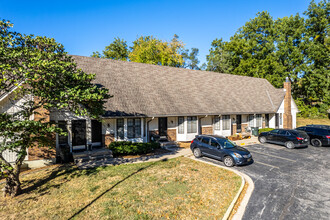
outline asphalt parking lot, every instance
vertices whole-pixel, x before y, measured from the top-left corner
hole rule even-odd
[[[249,220],[252,219],[309,219],[330,219],[330,147],[324,147],[316,148],[310,145],[308,148],[294,149],[287,149],[282,146],[270,144],[255,144],[244,147],[251,152],[255,162],[253,164],[234,168],[250,176],[254,182],[255,188],[246,209],[243,219]],[[222,162],[204,157],[200,159],[223,165]]]

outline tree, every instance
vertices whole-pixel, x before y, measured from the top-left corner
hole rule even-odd
[[[212,42],[211,47],[210,51],[209,49],[210,54],[206,56],[207,64],[207,70],[210,71],[218,72],[223,73],[230,73],[233,71],[232,56],[230,52],[226,50],[225,46],[226,42],[223,42],[222,38],[218,39],[216,39]]]
[[[129,52],[127,44],[127,42],[122,39],[118,38],[115,38],[113,42],[110,45],[106,46],[102,56],[98,51],[94,52],[93,51],[92,57],[114,59],[114,60],[118,60],[127,61]]]
[[[201,69],[198,65],[200,61],[199,62],[198,57],[199,49],[197,48],[191,48],[191,52],[190,53],[188,49],[182,53],[182,54],[184,61],[184,67],[187,68],[196,70],[200,70]]]
[[[151,36],[141,37],[134,41],[129,56],[130,61],[134,62],[145,63],[168,66],[177,67],[181,67],[184,63],[182,53],[184,49],[184,46],[182,42],[178,40],[178,36],[174,35],[173,39],[170,42],[162,41]]]
[[[305,52],[307,56],[306,61],[306,66],[307,68],[301,82],[304,101],[308,104],[322,103],[328,105],[330,104],[330,94],[329,89],[330,81],[330,52],[328,44],[329,40],[330,22],[330,1],[323,0],[316,4],[313,0],[310,4],[308,8],[304,13],[307,17],[306,22],[306,50]]]
[[[279,67],[282,77],[289,77],[292,83],[292,90],[294,98],[298,98],[301,93],[301,78],[306,68],[305,61],[306,56],[304,51],[306,47],[305,36],[305,24],[304,19],[298,15],[288,17],[280,18],[276,20],[274,25],[275,31],[275,43],[276,47],[274,53],[276,57],[276,61],[279,63]]]
[[[104,113],[104,104],[106,99],[110,97],[107,89],[98,87],[92,83],[95,75],[86,74],[80,69],[78,69],[74,61],[65,51],[63,45],[57,43],[54,39],[29,35],[24,35],[11,31],[12,24],[8,21],[2,20],[0,23],[0,92],[5,93],[15,89],[11,99],[14,103],[19,99],[23,99],[22,103],[15,107],[19,110],[12,114],[4,112],[0,112],[0,174],[6,178],[6,183],[4,189],[4,195],[15,196],[21,193],[21,184],[19,178],[20,168],[24,159],[27,154],[27,149],[31,147],[45,146],[49,146],[51,137],[54,132],[63,133],[63,131],[55,126],[43,116],[52,109],[63,110],[68,110],[78,115],[85,115],[93,118],[97,118]],[[6,149],[17,153],[18,157],[13,166],[4,159],[3,153]],[[45,114],[40,114],[40,109],[45,109]],[[39,117],[33,117],[36,119],[30,120],[33,115]]]

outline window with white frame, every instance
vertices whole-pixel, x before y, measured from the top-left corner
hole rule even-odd
[[[262,115],[261,114],[257,114],[256,117],[256,127],[262,127]]]
[[[197,116],[188,116],[187,119],[187,133],[197,133]]]
[[[141,137],[141,119],[127,119],[127,138],[131,139],[132,138],[137,138]]]
[[[118,139],[122,139],[123,141],[124,137],[124,119],[120,118],[122,119],[117,119],[116,123],[117,133],[117,137]]]
[[[279,119],[280,125],[282,125],[283,117],[282,113],[280,113],[280,118]]]
[[[221,121],[219,116],[215,116],[214,121],[214,129],[216,130],[220,130],[221,129],[220,124]]]
[[[222,129],[225,130],[230,130],[230,116],[229,115],[225,115],[223,116],[222,117]]]
[[[249,123],[249,127],[254,127],[254,115],[249,115],[248,117]]]
[[[182,116],[178,117],[178,134],[184,134],[184,117],[180,117]]]

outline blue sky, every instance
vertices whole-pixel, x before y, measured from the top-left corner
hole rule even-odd
[[[9,20],[14,23],[14,30],[23,33],[51,37],[62,43],[70,54],[88,56],[94,51],[102,51],[106,45],[110,44],[115,36],[125,39],[129,45],[139,36],[151,35],[163,40],[170,40],[174,34],[178,35],[188,48],[195,47],[200,50],[199,60],[205,62],[212,41],[218,37],[227,40],[242,26],[258,12],[267,11],[275,18],[289,16],[298,13],[302,15],[309,5],[310,0],[220,0],[216,1],[206,0],[197,1],[193,0],[187,1],[176,0],[158,1],[103,1],[99,0],[89,1],[61,1],[34,1],[0,0],[0,18]]]

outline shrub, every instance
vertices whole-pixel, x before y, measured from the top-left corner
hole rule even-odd
[[[259,129],[259,134],[262,132],[267,132],[273,130],[273,128],[261,128],[263,129]]]
[[[160,144],[158,143],[152,142],[154,143],[134,143],[126,141],[119,141],[115,142],[112,142],[108,147],[113,153],[115,155],[131,155],[144,154],[149,153],[156,149],[160,147]]]

